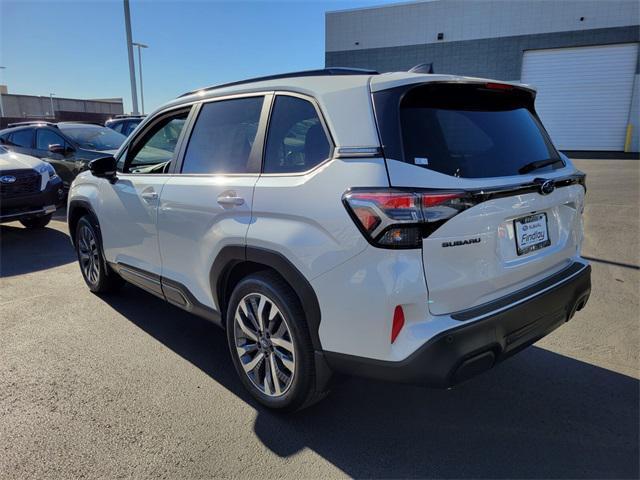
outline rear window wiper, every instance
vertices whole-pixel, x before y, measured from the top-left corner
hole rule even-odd
[[[547,159],[545,160],[533,161],[521,167],[518,171],[519,174],[525,174],[541,168],[559,163],[563,163],[562,159]]]

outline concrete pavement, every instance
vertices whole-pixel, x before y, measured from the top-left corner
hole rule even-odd
[[[58,217],[43,231],[26,231],[18,223],[0,226],[0,478],[207,478],[216,477],[273,478],[350,477],[638,478],[639,358],[639,165],[637,161],[591,160],[576,162],[589,175],[584,255],[593,260],[593,292],[588,306],[570,322],[534,346],[489,372],[449,392],[356,379],[345,379],[321,404],[286,417],[262,409],[243,391],[233,369],[222,331],[129,285],[119,295],[99,298],[85,288],[68,238],[63,216]]]

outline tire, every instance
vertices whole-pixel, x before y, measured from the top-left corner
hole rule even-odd
[[[29,229],[40,229],[44,228],[48,225],[52,218],[52,214],[42,216],[34,217],[20,220],[20,223],[24,226]]]
[[[85,282],[89,288],[94,293],[108,293],[116,291],[124,284],[124,280],[114,271],[108,267],[102,253],[99,231],[93,218],[88,215],[84,215],[77,223],[75,235],[75,245],[81,272]]]
[[[246,389],[264,406],[281,411],[294,411],[309,406],[325,396],[325,392],[315,392],[315,377],[314,352],[303,310],[297,297],[289,285],[277,274],[270,272],[260,272],[249,276],[240,281],[231,294],[226,316],[226,329],[229,348],[236,371]],[[256,318],[263,300],[262,315],[262,329]],[[236,319],[237,315],[242,322]]]

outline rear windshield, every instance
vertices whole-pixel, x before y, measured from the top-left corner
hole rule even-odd
[[[379,122],[388,124],[380,127],[387,158],[399,159],[411,164],[456,177],[473,178],[509,176],[535,172],[540,173],[565,166],[548,138],[533,110],[532,99],[528,92],[519,90],[507,91],[467,85],[430,85],[412,88],[397,97],[395,123],[401,127],[396,130],[398,138],[393,139],[393,129],[389,127],[391,109],[387,107],[384,120],[379,118]],[[387,93],[386,103],[394,102]],[[400,144],[394,153],[393,142]]]

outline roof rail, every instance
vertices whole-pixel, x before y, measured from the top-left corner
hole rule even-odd
[[[378,75],[379,71],[355,68],[334,67],[329,68],[294,72],[251,78],[239,81],[216,85],[190,91],[179,96],[179,98],[193,94],[202,91],[208,91],[216,89],[256,82],[288,78],[318,76],[329,76],[352,75]]]
[[[7,124],[7,128],[20,127],[18,126],[40,125],[48,125],[55,126],[56,124],[48,121],[30,120],[32,121],[16,122]]]

